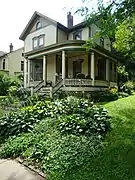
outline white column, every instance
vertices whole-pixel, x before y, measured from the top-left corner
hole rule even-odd
[[[95,75],[95,65],[94,60],[95,62],[94,58],[95,60],[94,56],[94,52],[92,52],[91,55],[91,77],[93,80],[92,79],[92,84],[94,87]]]
[[[110,60],[106,59],[106,81],[109,81],[109,61]]]
[[[30,86],[30,60],[28,58],[28,86]]]
[[[43,78],[44,84],[46,87],[47,77],[47,60],[46,56],[43,56]]]
[[[28,59],[24,58],[24,88],[28,87],[27,86],[27,60]]]
[[[62,74],[63,84],[65,84],[65,51],[62,51]]]

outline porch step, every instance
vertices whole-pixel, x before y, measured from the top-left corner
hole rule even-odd
[[[38,93],[41,95],[45,95],[50,96],[50,91],[51,91],[49,87],[42,87],[39,91]]]

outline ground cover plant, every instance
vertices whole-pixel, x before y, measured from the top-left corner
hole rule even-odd
[[[47,174],[48,179],[55,180],[61,180],[67,178],[69,172],[89,162],[91,158],[96,156],[99,152],[103,145],[103,141],[107,132],[110,131],[110,118],[108,115],[108,113],[104,107],[95,105],[87,100],[73,97],[69,97],[64,99],[53,101],[37,102],[36,105],[23,108],[20,112],[12,113],[7,116],[0,118],[0,138],[4,137],[4,139],[0,153],[0,156],[5,158],[10,157],[14,158],[18,156],[37,166],[44,172]]]

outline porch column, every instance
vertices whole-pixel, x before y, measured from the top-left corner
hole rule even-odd
[[[110,60],[106,59],[106,81],[109,81],[109,61]]]
[[[24,58],[24,73],[23,71],[24,75],[24,88],[28,87],[27,86],[27,60],[28,59]]]
[[[91,54],[91,72],[92,84],[94,87],[95,75],[95,65],[94,60],[95,62],[94,53],[93,51]]]
[[[47,77],[47,57],[45,56],[43,56],[43,78],[44,84],[46,87]]]
[[[62,74],[63,84],[65,84],[65,51],[62,51]]]
[[[30,86],[30,66],[31,60],[28,59],[28,86]]]

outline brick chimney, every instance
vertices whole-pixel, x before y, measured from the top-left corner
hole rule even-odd
[[[12,42],[9,47],[10,47],[10,54],[13,50],[13,47]]]
[[[73,15],[72,17],[71,12],[68,12],[67,17],[67,26],[68,28],[72,28],[73,26]]]

